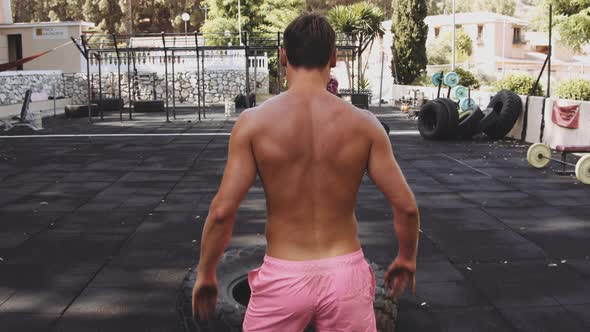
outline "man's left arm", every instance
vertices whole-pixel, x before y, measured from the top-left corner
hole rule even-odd
[[[254,182],[256,175],[256,166],[251,143],[250,110],[241,115],[235,125],[230,138],[229,144],[228,159],[219,190],[210,205],[208,215],[204,227],[201,240],[201,247],[198,274],[207,277],[214,277],[216,266],[231,237],[237,211],[241,202]]]

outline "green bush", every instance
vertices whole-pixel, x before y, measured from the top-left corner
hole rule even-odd
[[[520,95],[528,95],[531,90],[536,82],[536,78],[526,74],[511,74],[502,79],[498,81],[494,84],[495,89],[498,91],[505,89],[510,90]],[[540,82],[532,95],[535,96],[543,96],[543,88]]]
[[[458,75],[460,79],[459,84],[466,87],[473,89],[479,89],[481,85],[480,83],[475,77],[472,73],[462,68],[456,67],[455,71]]]
[[[432,83],[431,79],[431,75],[429,75],[425,72],[424,72],[414,80],[411,84],[411,85],[418,86],[434,86]]]
[[[590,101],[590,82],[586,80],[582,79],[573,79],[564,82],[560,84],[557,90],[557,94],[560,98],[576,100]]]

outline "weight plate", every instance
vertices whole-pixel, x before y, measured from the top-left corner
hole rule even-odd
[[[460,122],[464,119],[470,115],[471,115],[472,111],[471,110],[467,110],[467,111],[460,112],[459,115],[459,122]]]
[[[460,99],[459,104],[460,109],[464,111],[469,110],[474,110],[477,106],[476,101],[472,98],[462,98],[464,99]]]
[[[551,150],[547,145],[540,143],[535,143],[528,148],[527,155],[527,160],[529,164],[533,167],[538,168],[543,168],[547,166],[550,162],[551,154]]]
[[[443,72],[436,72],[432,77],[432,83],[436,86],[438,86],[442,84],[443,76]]]
[[[580,158],[576,164],[575,170],[576,178],[581,182],[585,184],[590,184],[590,155],[586,155],[581,158]]]
[[[459,77],[457,73],[452,71],[444,75],[443,83],[448,86],[451,87],[453,87],[459,84]]]
[[[469,94],[469,93],[467,88],[463,86],[458,85],[454,87],[453,87],[451,91],[452,96],[456,99],[460,99],[467,98]]]

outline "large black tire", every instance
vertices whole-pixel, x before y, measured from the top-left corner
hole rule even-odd
[[[197,275],[196,269],[191,269],[183,280],[181,289],[177,302],[177,309],[187,332],[213,331],[218,332],[241,332],[244,318],[250,294],[250,290],[247,281],[248,272],[261,266],[264,257],[266,248],[262,245],[235,250],[227,251],[222,257],[217,269],[218,287],[218,300],[214,319],[207,322],[192,318],[192,291]],[[397,305],[387,294],[383,287],[384,281],[384,271],[376,264],[369,262],[375,274],[376,290],[374,305],[378,332],[394,332],[397,316]],[[314,331],[312,327],[308,327],[305,331]]]
[[[418,119],[418,129],[422,138],[433,140],[445,139],[448,131],[447,128],[449,121],[448,108],[442,103],[433,101],[429,101],[421,107]]]
[[[459,121],[458,105],[450,99],[446,98],[439,98],[434,100],[445,106],[448,112],[448,121],[446,129],[445,128],[444,138],[449,138],[454,136],[456,132]]]
[[[487,108],[491,108],[498,116],[496,123],[485,130],[484,131],[487,136],[494,139],[499,139],[505,137],[512,129],[522,111],[523,107],[521,98],[513,92],[508,90],[501,90],[491,100]]]
[[[463,138],[470,138],[479,133],[480,132],[480,128],[479,124],[484,115],[480,108],[476,106],[476,109],[471,111],[465,111],[470,114],[462,118],[457,127],[457,136]]]
[[[497,113],[492,110],[494,109],[487,109],[483,111],[483,116],[481,120],[479,122],[479,127],[480,131],[485,131],[495,125],[498,119],[498,117]]]

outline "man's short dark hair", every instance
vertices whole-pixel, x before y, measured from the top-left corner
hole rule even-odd
[[[285,48],[289,64],[295,67],[303,67],[309,69],[316,69],[323,68],[329,63],[330,57],[335,47],[335,31],[324,16],[316,14],[302,14],[290,23],[284,31],[283,47]]]

